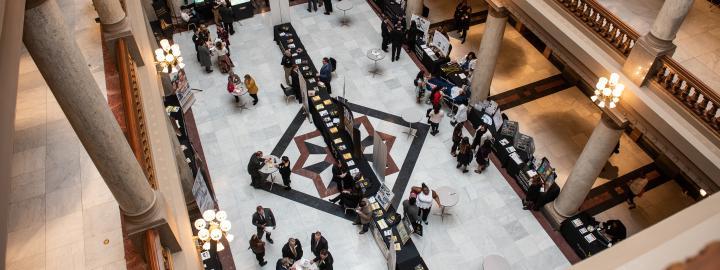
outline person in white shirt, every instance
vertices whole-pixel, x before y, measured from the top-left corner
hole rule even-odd
[[[486,140],[494,138],[492,136],[492,135],[485,125],[480,124],[480,125],[476,131],[475,134],[472,145],[472,149],[476,151],[477,147],[482,146],[485,142]]]
[[[444,112],[440,110],[440,106],[436,106],[432,109],[428,110],[427,115],[429,123],[431,127],[431,135],[435,136],[439,131],[438,132],[439,125],[441,121],[444,116]]]
[[[423,222],[428,225],[427,218],[430,212],[432,206],[432,202],[435,201],[440,206],[440,199],[436,192],[429,189],[429,187],[423,182],[420,187],[415,186],[410,189],[412,193],[416,194],[416,204],[420,211],[420,215]]]
[[[457,60],[457,63],[466,71],[470,73],[474,70],[477,60],[477,58],[474,52],[469,52],[466,56],[461,58]]]
[[[467,121],[468,114],[468,110],[467,106],[463,104],[459,104],[457,107],[457,110],[455,114],[455,118],[453,122],[451,122],[452,125],[456,125],[458,124],[462,125],[465,121]]]

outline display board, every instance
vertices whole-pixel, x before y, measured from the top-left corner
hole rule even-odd
[[[433,38],[431,44],[440,49],[444,56],[447,56],[449,52],[450,43],[447,37],[441,33],[442,32],[435,30]]]
[[[493,116],[493,121],[496,133],[498,131],[499,131],[503,124],[502,113],[501,113],[499,108],[498,108]]]
[[[214,209],[214,201],[208,189],[206,184],[202,173],[199,170],[196,175],[192,190],[194,196],[199,209],[201,213],[205,211],[210,209]]]
[[[183,112],[187,112],[195,102],[195,98],[188,81],[184,69],[180,69],[175,73],[171,75],[171,83],[174,93],[176,94]]]
[[[377,131],[375,131],[373,135],[373,165],[376,174],[380,180],[384,183],[385,177],[385,173],[387,166],[387,157],[388,153],[387,146]]]

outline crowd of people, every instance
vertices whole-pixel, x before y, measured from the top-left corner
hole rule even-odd
[[[265,259],[266,247],[266,242],[262,240],[264,234],[268,244],[275,244],[271,237],[271,233],[277,228],[277,222],[274,215],[271,210],[262,206],[257,206],[256,211],[252,216],[252,225],[256,227],[256,233],[251,235],[248,248],[254,254],[259,265],[263,266],[268,263]],[[316,265],[319,270],[332,270],[334,261],[332,255],[329,251],[328,242],[319,230],[310,235],[310,246],[314,258],[309,262]],[[302,259],[304,254],[303,248],[299,239],[290,237],[281,249],[282,257],[276,261],[276,270],[289,270],[294,269],[293,265]]]

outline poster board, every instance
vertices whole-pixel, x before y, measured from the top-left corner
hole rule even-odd
[[[385,179],[385,173],[387,166],[387,157],[388,153],[387,146],[380,136],[376,130],[373,135],[373,167],[377,176],[380,181],[384,183]]]
[[[192,190],[193,195],[195,198],[198,207],[201,213],[207,210],[215,208],[214,204],[214,200],[211,195],[202,174],[199,170],[196,175]]]
[[[449,42],[448,38],[439,31],[435,30],[431,44],[436,47],[440,49],[442,53],[446,56],[448,55],[449,51],[450,42]]]
[[[426,18],[413,14],[410,21],[414,21],[416,24],[418,29],[423,32],[422,39],[425,43],[427,43],[429,35],[430,21]]]
[[[195,101],[194,95],[189,85],[184,69],[180,69],[175,73],[170,75],[170,79],[173,91],[176,95],[178,99],[181,109],[185,112],[191,108]]]

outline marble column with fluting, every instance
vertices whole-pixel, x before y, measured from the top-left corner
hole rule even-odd
[[[424,5],[424,1],[422,0],[407,0],[406,3],[405,15],[406,25],[409,29],[411,23],[412,15],[422,16],[422,13]]]
[[[622,133],[621,127],[604,114],[593,131],[583,150],[578,158],[559,195],[554,201],[552,205],[556,213],[563,217],[569,217],[577,213],[579,209],[614,149],[618,142]]]
[[[471,93],[470,104],[473,105],[486,99],[490,93],[490,88],[502,42],[508,17],[507,10],[503,8],[490,7],[489,12],[479,50],[477,54],[478,60],[472,75],[471,82]]]
[[[10,0],[8,1],[0,1],[0,34],[0,66],[0,81],[2,85],[0,92],[0,268],[5,267],[6,255],[7,231],[9,212],[9,205],[11,189],[11,177],[15,123],[16,106],[20,57],[22,53],[22,45],[23,21],[25,1],[21,0]]]
[[[150,186],[118,124],[111,112],[78,46],[65,25],[62,12],[55,1],[35,1],[25,13],[23,40],[30,54],[54,96],[120,207],[124,215],[138,216],[150,210],[156,203],[156,194]]]
[[[631,81],[642,86],[657,67],[656,60],[660,57],[666,55],[672,55],[676,49],[676,45],[673,42],[681,25],[692,7],[693,0],[666,0],[663,4],[653,23],[650,32],[640,37],[634,46],[623,66],[623,72],[629,77]]]

